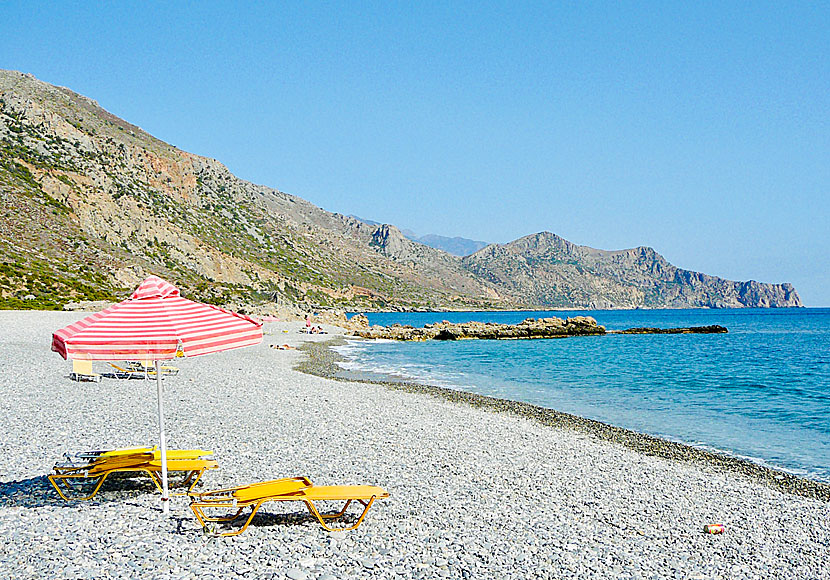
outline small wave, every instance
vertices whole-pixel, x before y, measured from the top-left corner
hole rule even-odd
[[[425,371],[417,365],[408,365],[404,364],[398,365],[384,364],[368,362],[364,360],[356,359],[357,360],[338,361],[337,365],[342,369],[358,378],[365,378],[365,376],[379,380],[393,380],[403,382],[410,382],[459,390],[473,391],[474,387]]]
[[[740,312],[729,314],[735,319],[736,331],[712,340],[700,336],[688,340],[660,336],[632,338],[620,335],[609,339],[560,341],[511,342],[461,341],[457,343],[397,343],[389,340],[351,341],[335,350],[347,359],[339,365],[348,373],[371,373],[387,377],[525,402],[587,417],[817,480],[830,481],[830,445],[826,445],[830,413],[827,403],[830,384],[824,338],[815,341],[811,335],[830,336],[830,312],[823,312],[811,322],[800,310],[784,316],[761,316]],[[659,327],[687,326],[699,319],[723,314],[678,311],[674,313],[647,313]],[[621,327],[631,327],[643,322],[641,313],[614,313]]]
[[[688,446],[698,448],[704,451],[723,455],[731,457],[757,465],[792,475],[826,482],[830,483],[830,471],[823,469],[815,469],[801,468],[783,465],[782,463],[765,459],[761,457],[738,453],[732,450],[722,448],[713,446],[701,441],[689,441],[681,439],[662,436],[665,439]]]

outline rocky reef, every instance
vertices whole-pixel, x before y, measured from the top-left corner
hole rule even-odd
[[[599,335],[607,333],[605,327],[598,325],[594,318],[585,316],[575,316],[564,320],[556,317],[535,319],[529,318],[517,324],[509,324],[470,322],[454,324],[446,321],[426,325],[422,328],[396,324],[388,327],[374,326],[369,328],[356,330],[353,334],[365,338],[410,341],[438,340],[481,339],[512,339],[557,338],[585,335]]]
[[[588,316],[579,316],[563,319],[556,317],[535,319],[529,318],[517,324],[507,324],[476,322],[452,323],[445,321],[418,328],[408,325],[395,324],[387,327],[379,326],[368,326],[365,316],[352,325],[353,331],[352,335],[370,339],[380,339],[406,341],[480,339],[543,339],[579,336],[614,334],[712,334],[729,332],[727,328],[719,325],[677,328],[661,328],[643,327],[612,331],[608,331],[593,318]]]
[[[609,334],[710,334],[727,333],[728,329],[720,325],[708,325],[706,326],[675,328],[670,328],[666,329],[651,327],[640,327],[617,331],[609,331]]]

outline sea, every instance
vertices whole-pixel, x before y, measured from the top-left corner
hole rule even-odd
[[[728,328],[727,334],[629,335],[584,336],[561,339],[502,341],[479,340],[408,342],[354,340],[336,349],[347,359],[340,364],[348,375],[361,378],[418,382],[537,405],[741,458],[820,481],[830,482],[830,308],[800,308],[792,309],[725,309],[592,311],[367,313],[370,324],[389,325],[397,323],[419,327],[438,321],[518,323],[526,318],[589,315],[610,330],[643,327],[673,328],[719,324]]]

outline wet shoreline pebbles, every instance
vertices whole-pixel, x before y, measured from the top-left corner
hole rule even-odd
[[[618,444],[645,455],[705,466],[720,473],[741,475],[778,491],[826,502],[830,501],[830,484],[802,477],[736,457],[699,448],[608,424],[598,421],[526,403],[502,399],[436,386],[403,381],[386,381],[369,379],[351,374],[336,363],[347,360],[331,348],[347,342],[342,337],[320,342],[308,342],[299,347],[307,356],[294,369],[309,374],[339,381],[376,384],[394,390],[426,394],[455,403],[463,404],[493,412],[507,413],[524,417],[546,426],[580,432],[599,440]]]
[[[294,370],[299,363],[347,379],[328,346],[281,350],[270,345],[295,347],[343,336],[343,328],[326,324],[327,335],[307,335],[298,321],[269,322],[262,345],[176,361],[181,372],[164,383],[169,448],[212,450],[221,467],[201,478],[201,491],[285,477],[306,475],[317,485],[379,485],[391,496],[375,503],[358,530],[327,533],[302,505],[286,502],[267,503],[242,535],[226,538],[207,537],[182,496],[171,497],[169,518],[162,517],[160,494],[142,480],[110,478],[94,501],[65,503],[45,477],[62,452],[156,444],[159,438],[155,384],[106,378],[100,383],[69,381],[70,364],[49,350],[49,333],[81,318],[80,313],[0,312],[0,323],[7,332],[0,336],[0,378],[9,412],[0,415],[0,535],[8,549],[0,550],[0,578],[223,578],[317,580],[419,578],[580,579],[608,578],[747,579],[830,578],[830,502],[783,492],[724,469],[648,455],[565,426],[591,423],[524,405],[416,385],[383,385],[323,378]],[[723,524],[725,532],[715,535],[704,533],[704,526]],[[558,430],[518,413],[548,421],[564,425]]]

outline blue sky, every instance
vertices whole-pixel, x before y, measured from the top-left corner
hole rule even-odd
[[[0,7],[0,68],[20,70],[94,98],[105,108],[181,149],[219,159],[240,177],[303,197],[323,208],[430,233],[502,242],[547,229],[577,243],[605,249],[650,245],[677,266],[734,279],[794,283],[806,305],[830,307],[830,6],[819,2],[639,2],[577,2],[261,3],[165,2],[70,3],[4,2]]]

